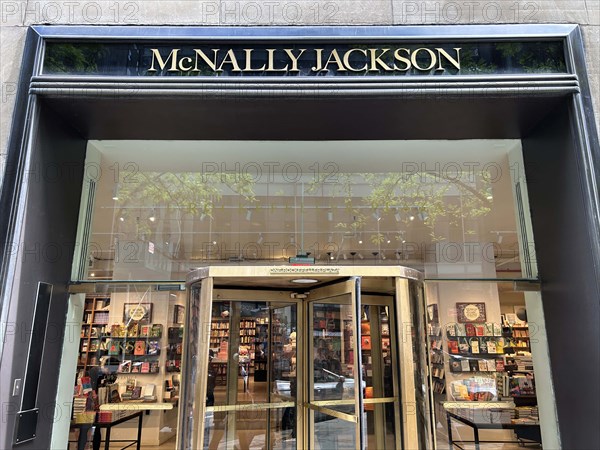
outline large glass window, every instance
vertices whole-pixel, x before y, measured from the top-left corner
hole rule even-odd
[[[86,177],[96,185],[88,252],[89,266],[84,278],[182,280],[190,267],[208,264],[282,263],[299,254],[309,255],[320,264],[402,264],[424,271],[428,278],[495,278],[501,272],[516,278],[532,272],[521,265],[533,263],[534,255],[526,242],[519,242],[520,223],[513,179],[519,168],[508,161],[511,153],[521,153],[519,140],[472,140],[464,141],[372,141],[290,142],[90,141]]]

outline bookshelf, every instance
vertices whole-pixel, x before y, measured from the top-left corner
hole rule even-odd
[[[437,304],[432,304],[427,307],[427,331],[430,348],[429,353],[431,366],[432,386],[434,396],[439,397],[445,393],[446,387],[445,365],[443,352],[444,348],[443,343],[441,327],[439,321],[439,317],[437,309]]]
[[[268,363],[266,351],[269,332],[266,318],[256,319],[254,342],[254,348],[253,371],[254,381],[265,382],[267,381],[267,363]]]
[[[211,325],[210,348],[218,348],[220,345],[223,338],[229,338],[229,319],[223,319],[213,318]]]
[[[503,360],[504,368],[504,374],[499,374],[498,381],[498,389],[502,396],[513,400],[517,406],[537,404],[536,395],[533,361],[531,355],[530,334],[528,325],[525,323],[518,325],[507,325],[503,327],[503,335],[505,340],[505,344]]]
[[[519,351],[531,351],[529,330],[528,326],[504,326],[502,334],[507,344],[505,347],[505,353],[511,353]]]
[[[179,373],[181,370],[181,365],[183,349],[183,326],[178,326],[176,327],[169,327],[167,331],[167,341],[166,372],[172,372]]]
[[[160,372],[159,360],[162,347],[161,341],[163,336],[163,324],[141,324],[135,323],[126,328],[123,324],[115,324],[111,325],[110,334],[103,335],[102,339],[106,341],[105,349],[108,356],[113,356],[121,360],[118,372],[120,374],[133,374],[137,375],[152,374],[156,374]]]
[[[104,335],[109,321],[109,316],[110,296],[87,296],[84,303],[83,319],[81,329],[79,349],[79,354],[77,367],[79,372],[85,374],[90,368],[99,365],[100,352],[102,347],[101,336]]]

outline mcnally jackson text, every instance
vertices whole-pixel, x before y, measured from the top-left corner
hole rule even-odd
[[[420,72],[445,71],[449,69],[455,72],[460,70],[460,48],[445,49],[437,47],[403,48],[365,48],[361,47],[341,50],[317,48],[312,49],[302,48],[267,48],[261,49],[243,48],[235,49],[231,48],[193,49],[193,54],[189,50],[176,49],[162,51],[156,48],[151,49],[151,65],[147,72],[196,72],[204,74],[208,72],[219,73],[223,72],[258,73],[270,72],[295,73],[349,72],[406,72],[412,70]]]

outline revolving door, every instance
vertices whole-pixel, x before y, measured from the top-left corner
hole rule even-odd
[[[196,270],[189,275],[177,448],[236,449],[367,449],[432,448],[426,341],[423,330],[422,286],[419,272],[401,267],[280,267],[236,267],[213,266]]]

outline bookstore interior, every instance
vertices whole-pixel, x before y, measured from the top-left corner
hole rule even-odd
[[[89,141],[87,162],[96,162],[106,175],[83,193],[82,206],[93,188],[89,245],[83,263],[86,275],[74,283],[73,298],[79,340],[71,344],[75,370],[69,448],[91,448],[93,440],[137,440],[139,422],[125,420],[132,404],[145,411],[140,420],[142,445],[185,448],[178,440],[192,439],[194,448],[231,449],[369,448],[390,449],[404,447],[413,422],[420,444],[443,449],[479,437],[481,448],[512,449],[527,444],[541,449],[542,434],[537,392],[549,377],[541,297],[534,284],[520,289],[535,271],[535,261],[522,250],[533,238],[516,219],[527,200],[522,171],[513,169],[522,161],[519,140],[472,141],[368,142],[372,161],[365,161],[361,142],[344,142],[347,161],[334,166],[321,158],[340,142],[219,142]],[[195,302],[193,286],[184,281],[193,267],[226,267],[231,274],[210,286],[210,296]],[[198,150],[227,167],[247,167],[237,173],[210,170],[179,162]],[[283,145],[301,156],[287,172],[263,173]],[[394,403],[409,386],[425,408],[412,414]],[[402,277],[385,274],[399,266],[420,272],[419,283],[400,289]],[[410,172],[389,173],[389,168],[406,160],[425,161],[426,170],[414,162]],[[282,275],[295,257],[309,276]],[[142,145],[149,158],[133,165]],[[363,277],[360,287],[347,288],[348,280]],[[402,160],[394,161],[393,149],[403,148]],[[341,282],[347,291],[331,294]],[[448,170],[439,159],[448,153]],[[155,410],[147,405],[167,405]]]

